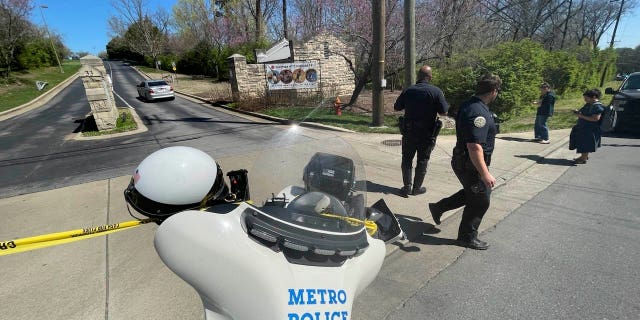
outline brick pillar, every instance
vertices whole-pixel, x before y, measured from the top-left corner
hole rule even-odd
[[[118,115],[112,90],[112,82],[108,74],[101,59],[95,56],[88,55],[80,59],[82,65],[79,72],[81,78],[84,86],[86,95],[89,102],[94,119],[99,130],[110,130],[115,128]]]
[[[243,94],[240,90],[241,86],[242,88],[248,77],[247,72],[247,68],[246,57],[238,54],[235,54],[226,59],[230,70],[230,81],[232,93],[233,101],[236,102],[242,99]]]

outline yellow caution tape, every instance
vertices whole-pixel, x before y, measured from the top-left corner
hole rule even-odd
[[[347,217],[333,214],[323,213],[320,215],[333,218],[337,218],[345,221],[354,226],[364,225],[369,235],[372,236],[376,233],[377,229],[377,226],[374,221],[368,220],[362,220],[350,217]]]
[[[73,230],[36,236],[8,241],[0,241],[0,256],[27,251],[58,245],[91,238],[125,230],[134,228],[140,225],[155,221],[152,219],[145,219],[141,220],[135,220],[112,224]]]

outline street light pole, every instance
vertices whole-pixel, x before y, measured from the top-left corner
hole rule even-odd
[[[49,31],[45,18],[44,14],[42,9],[46,9],[49,7],[45,5],[39,5],[40,9],[44,25],[45,25],[45,29],[49,38],[51,42],[51,45],[55,55],[57,63],[58,63],[60,70],[61,73],[64,73],[63,69],[60,62],[54,43]]]

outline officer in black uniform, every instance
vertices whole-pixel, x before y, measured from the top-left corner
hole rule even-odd
[[[430,203],[429,207],[434,223],[439,224],[443,212],[465,206],[459,228],[457,242],[461,246],[479,250],[484,250],[488,248],[488,244],[478,239],[478,229],[483,217],[490,205],[490,199],[491,189],[495,186],[496,180],[491,174],[488,169],[495,143],[495,137],[498,131],[493,113],[489,110],[488,105],[496,99],[502,82],[497,75],[487,75],[478,82],[475,96],[462,104],[456,118],[456,131],[457,141],[453,152],[451,164],[453,169],[463,188],[455,194],[436,203]]]
[[[397,99],[393,108],[398,111],[406,110],[400,128],[402,135],[402,159],[401,166],[403,181],[403,187],[399,190],[402,196],[407,198],[409,194],[416,195],[426,193],[426,188],[422,186],[426,174],[429,158],[435,144],[437,114],[446,115],[449,106],[441,89],[429,83],[432,78],[432,68],[426,65],[419,69],[417,83],[404,90]],[[415,169],[415,176],[412,183],[412,167],[413,159],[417,152],[417,161]]]

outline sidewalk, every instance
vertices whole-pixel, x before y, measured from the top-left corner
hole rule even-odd
[[[356,300],[353,311],[353,319],[383,320],[387,314],[399,307],[441,271],[454,262],[467,250],[471,254],[482,254],[482,252],[465,249],[452,244],[456,237],[462,209],[445,213],[441,226],[435,225],[427,209],[427,203],[437,201],[458,191],[460,186],[450,166],[450,155],[455,143],[455,136],[438,137],[438,145],[432,154],[426,180],[428,191],[426,195],[405,199],[395,195],[397,187],[401,186],[400,161],[400,147],[383,147],[379,140],[390,137],[360,137],[356,136],[360,151],[368,164],[366,169],[368,179],[378,189],[368,189],[368,201],[372,202],[382,197],[399,217],[409,240],[387,245],[387,257],[382,269],[373,284]],[[550,185],[572,165],[571,159],[576,155],[567,149],[569,130],[557,130],[550,133],[552,144],[546,145],[530,142],[533,133],[517,133],[498,136],[490,170],[499,183],[492,193],[492,204],[481,225],[481,232],[491,231],[502,219]]]
[[[165,319],[203,319],[201,302],[195,291],[167,269],[159,259],[152,245],[156,224],[147,224],[133,229],[58,246],[0,257],[0,294],[5,300],[0,319],[133,319],[142,318]],[[453,193],[460,187],[449,165],[451,151],[455,142],[455,136],[441,136],[432,155],[426,179],[427,194],[407,199],[397,196],[397,188],[401,185],[400,162],[400,136],[341,132],[342,136],[356,148],[365,162],[369,205],[382,197],[399,218],[410,240],[387,245],[388,256],[378,278],[355,302],[352,319],[384,319],[385,315],[399,306],[438,273],[458,258],[465,250],[449,243],[456,235],[460,213],[448,212],[443,218],[443,223],[435,228],[425,205]],[[0,226],[0,241],[23,237],[132,220],[128,213],[122,194],[131,177],[125,176],[106,180],[9,198],[0,199],[0,210],[3,220]],[[499,183],[492,196],[492,205],[482,224],[483,230],[491,230],[504,217],[556,180],[569,166],[573,154],[566,148],[569,130],[551,131],[551,144],[545,145],[529,142],[532,133],[498,135],[491,170]],[[234,168],[248,160],[239,156],[219,159],[222,168]]]

